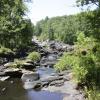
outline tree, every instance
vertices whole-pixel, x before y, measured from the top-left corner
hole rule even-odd
[[[23,16],[25,16],[26,15],[27,7],[26,7],[24,2],[22,1],[24,0],[0,0],[0,45],[2,45],[6,47],[12,48],[14,46],[16,47],[17,45],[26,44],[27,44],[27,42],[31,41],[27,39],[27,41],[22,41],[26,39],[21,39],[23,38],[27,38],[24,36],[28,35],[27,36],[28,39],[31,35],[32,37],[32,32],[28,31],[27,33],[24,31],[28,28],[30,28],[32,27],[27,27],[29,24],[32,25],[31,22],[23,18]],[[27,29],[29,30],[31,29]]]
[[[76,0],[77,4],[83,6],[83,5],[87,5],[92,3],[96,5],[100,8],[100,0],[77,0],[77,2]]]
[[[49,26],[48,32],[49,36],[48,34],[50,40],[54,40],[54,32],[52,28],[50,27]]]

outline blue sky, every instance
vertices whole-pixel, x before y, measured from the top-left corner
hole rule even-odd
[[[30,13],[29,11],[28,16],[34,24],[38,21],[45,18],[46,16],[50,17],[59,16],[73,14],[77,13],[81,11],[81,9],[77,7],[75,7],[75,1],[77,0],[33,0],[33,3],[29,3],[28,6]]]

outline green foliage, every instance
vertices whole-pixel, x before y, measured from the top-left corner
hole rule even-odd
[[[24,15],[25,17],[25,14],[27,10],[27,9],[23,1],[24,0],[12,0],[14,1],[8,0],[0,0],[0,43],[1,45],[12,49],[15,48],[20,45],[24,45],[22,44],[27,45],[29,43],[32,36],[33,31],[32,28],[33,28],[32,25],[31,21],[23,18]]]
[[[10,62],[9,65],[9,67],[14,68],[22,68],[26,62],[27,60],[15,59],[14,58],[14,62]]]
[[[93,11],[88,11],[85,16],[85,18],[87,22],[88,24],[89,22],[88,28],[87,26],[89,36],[92,36],[97,39],[100,40],[100,9]]]
[[[87,5],[92,3],[99,7],[100,9],[100,0],[77,0],[76,2],[78,6],[81,5],[82,6]]]
[[[21,68],[26,61],[25,60],[21,60],[15,59],[11,67],[17,68]]]
[[[61,56],[59,60],[54,66],[54,68],[59,71],[61,71],[71,68],[72,64],[71,66],[72,63],[71,63],[73,59],[73,58],[72,54],[68,53],[65,52],[62,57]],[[70,58],[70,56],[71,56],[71,57]]]
[[[76,33],[78,29],[79,25],[78,24],[78,19],[76,15],[69,15],[71,16],[66,16],[51,18],[47,19],[47,18],[44,20],[39,21],[36,25],[35,28],[35,34],[33,34],[41,37],[39,38],[45,40],[47,39],[52,40],[57,39],[55,40],[64,41],[62,42],[73,44],[74,41],[76,41]]]
[[[0,54],[10,54],[14,52],[11,50],[11,49],[3,47],[2,45],[0,48]]]
[[[37,52],[32,52],[26,57],[29,59],[34,61],[38,61],[40,58],[40,54]]]
[[[100,57],[100,48],[99,50],[100,46],[99,44],[97,47],[97,42],[95,42],[96,40],[90,37],[84,37],[86,36],[82,33],[81,33],[79,34],[78,35],[78,36],[76,44],[74,49],[73,56],[67,55],[68,59],[69,57],[68,61],[69,60],[72,58],[74,60],[69,61],[71,62],[74,76],[77,81],[77,82],[81,83],[85,83],[85,84],[89,85],[93,82],[97,85],[99,85],[100,83],[99,79],[100,80],[99,76],[100,78],[100,59],[99,60],[98,56]]]
[[[99,100],[100,98],[100,90],[98,89],[94,86],[92,87],[94,88],[87,89],[89,88],[85,87],[85,91],[87,98],[87,100]]]

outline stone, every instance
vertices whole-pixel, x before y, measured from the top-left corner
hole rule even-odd
[[[40,79],[42,82],[46,82],[50,83],[50,82],[58,80],[62,80],[63,78],[64,77],[54,76],[47,75],[49,76],[46,76]]]
[[[39,80],[40,77],[38,73],[34,72],[30,72],[32,73],[24,73],[21,78],[23,82],[28,82],[26,81],[30,82],[28,81],[33,82]]]
[[[56,86],[60,86],[64,85],[64,80],[57,80],[52,82],[51,81],[50,86],[55,85]]]
[[[0,76],[5,76],[6,73],[4,72],[0,72]]]
[[[10,76],[6,76],[4,77],[0,77],[0,81],[4,81],[10,78]]]
[[[9,67],[13,66],[14,63],[13,62],[9,62],[5,64],[4,63],[4,67]]]
[[[2,88],[1,92],[2,91],[3,93],[6,89],[7,88]]]
[[[36,67],[32,64],[30,63],[25,63],[27,62],[23,63],[22,68],[29,69],[34,69]]]
[[[22,71],[20,69],[16,68],[8,68],[4,70],[6,76],[8,76],[16,78],[20,78],[22,75]]]

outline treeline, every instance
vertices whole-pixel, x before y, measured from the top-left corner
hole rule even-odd
[[[33,33],[33,26],[31,22],[31,20],[27,19],[24,18],[25,14],[26,16],[27,8],[24,2],[22,1],[24,0],[0,0],[0,45],[8,48],[12,48],[11,49],[23,46],[28,45],[28,44],[31,40]],[[28,0],[27,1],[28,3]]]
[[[86,21],[86,12],[82,12],[82,13],[75,15],[71,15],[67,16],[67,15],[60,17],[49,18],[47,17],[43,20],[40,21],[36,24],[35,29],[34,35],[40,36],[38,37],[42,40],[48,39],[53,40],[55,39],[56,40],[62,41],[69,44],[73,44],[76,40],[77,36],[77,32],[82,31],[84,31],[87,35],[88,31],[87,27],[89,23],[87,22]]]

